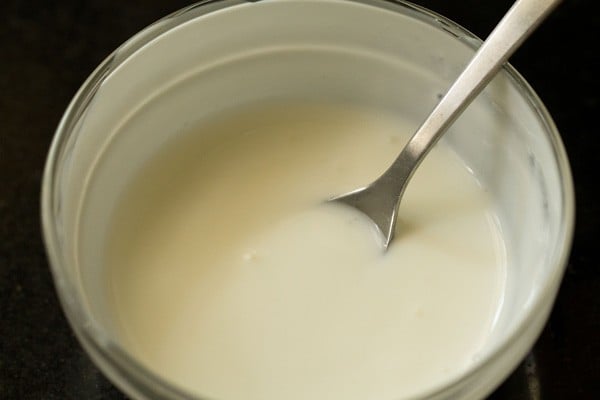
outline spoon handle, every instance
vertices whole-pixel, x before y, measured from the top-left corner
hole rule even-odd
[[[446,130],[495,75],[499,69],[519,46],[561,0],[517,0],[492,32],[465,69],[430,114],[411,138],[398,157],[385,173],[378,179],[380,183],[397,192],[398,202],[406,186],[417,166]],[[401,186],[398,177],[403,177]]]

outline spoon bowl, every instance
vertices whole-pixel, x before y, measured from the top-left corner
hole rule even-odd
[[[272,99],[299,99],[353,102],[395,113],[408,123],[419,120],[433,105],[441,86],[447,88],[481,41],[450,20],[402,0],[337,0],[243,2],[234,1],[207,1],[170,16],[133,37],[94,72],[78,92],[59,125],[46,166],[43,185],[42,214],[45,240],[56,289],[74,332],[96,365],[133,399],[199,399],[151,371],[121,343],[115,331],[102,254],[110,222],[114,221],[113,206],[142,163],[211,112]],[[463,371],[454,368],[445,383],[428,387],[419,399],[483,399],[521,362],[545,325],[566,267],[573,229],[574,211],[573,186],[568,161],[557,129],[539,97],[511,66],[506,66],[445,137],[447,144],[490,195],[505,244],[507,294],[495,323],[494,332],[477,361]],[[245,199],[239,187],[230,188],[243,208]],[[331,193],[328,179],[322,179],[323,193]],[[173,275],[167,262],[164,272]],[[214,243],[224,240],[215,234]],[[412,271],[419,266],[405,265]],[[313,154],[305,153],[309,163]],[[404,244],[400,235],[396,244]]]

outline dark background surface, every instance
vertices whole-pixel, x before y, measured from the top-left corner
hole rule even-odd
[[[166,1],[71,0],[41,1],[0,0],[0,399],[120,399],[125,398],[98,371],[83,352],[69,329],[56,297],[44,251],[39,225],[39,195],[44,159],[56,126],[69,101],[83,81],[108,54],[129,37],[153,21],[188,4],[186,0]],[[571,161],[577,197],[577,218],[573,249],[556,305],[543,333],[531,353],[503,385],[492,395],[490,399],[600,399],[600,275],[598,268],[599,207],[592,186],[599,172],[593,161],[598,161],[599,73],[600,24],[596,0],[567,0],[510,60],[539,94],[557,123]],[[512,0],[419,0],[415,2],[449,17],[481,37],[486,36],[510,5]]]

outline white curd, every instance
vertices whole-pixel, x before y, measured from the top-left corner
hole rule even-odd
[[[325,199],[371,182],[390,164],[416,126],[388,112],[348,105],[286,103],[242,109],[213,118],[169,145],[140,171],[115,211],[106,254],[113,307],[124,344],[151,370],[192,393],[219,400],[370,399],[396,399],[425,392],[465,369],[479,354],[492,330],[502,300],[505,283],[504,247],[489,198],[457,156],[441,142],[421,165],[407,190],[400,210],[397,237],[384,254],[377,231],[363,215],[339,205],[324,204]]]

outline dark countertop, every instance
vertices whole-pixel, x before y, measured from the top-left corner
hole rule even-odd
[[[155,20],[188,4],[186,0],[84,0],[1,0],[0,5],[0,399],[120,399],[125,398],[96,369],[77,343],[67,324],[56,297],[43,246],[39,225],[39,195],[44,159],[59,119],[74,93],[99,62],[130,36]],[[512,59],[512,63],[524,75],[546,104],[560,130],[571,161],[577,197],[577,218],[573,249],[563,283],[553,312],[542,334],[529,356],[490,399],[600,399],[600,275],[598,257],[594,256],[599,235],[600,210],[592,192],[594,179],[599,170],[591,164],[600,152],[598,144],[599,88],[600,59],[596,43],[600,36],[600,18],[593,0],[566,0]],[[447,16],[481,36],[485,36],[511,4],[512,0],[417,0],[416,2]]]

